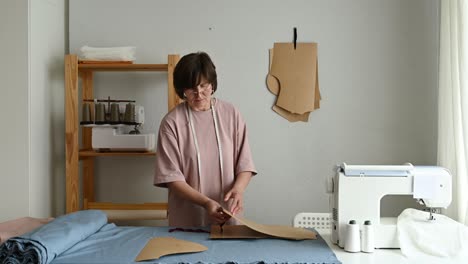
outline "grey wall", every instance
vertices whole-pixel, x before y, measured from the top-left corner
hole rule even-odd
[[[64,150],[64,83],[64,63],[63,56],[65,52],[65,5],[66,0],[32,0],[30,4],[30,38],[29,42],[30,50],[29,60],[30,70],[30,107],[29,120],[31,129],[29,135],[31,144],[29,149],[30,157],[30,185],[29,189],[31,206],[30,215],[45,217],[61,214],[65,204],[64,198],[65,193],[64,188],[65,179],[64,174],[65,165]]]
[[[137,46],[137,63],[164,63],[169,53],[183,54],[201,50],[208,52],[217,66],[219,89],[216,95],[235,104],[243,114],[248,124],[251,146],[259,174],[253,179],[246,193],[246,217],[262,223],[289,224],[297,212],[328,212],[328,196],[325,190],[326,179],[333,174],[333,165],[343,162],[350,164],[399,164],[410,162],[417,165],[436,164],[436,133],[437,109],[436,104],[439,0],[420,0],[290,1],[220,1],[208,0],[198,1],[180,0],[176,1],[70,0],[70,53],[78,53],[80,46]],[[266,89],[265,80],[268,70],[268,50],[276,42],[292,41],[293,26],[298,28],[298,42],[318,42],[319,76],[322,99],[320,109],[312,113],[308,123],[289,123],[270,109],[276,98]],[[152,186],[153,158],[99,158],[97,164],[97,198],[103,201],[128,202],[165,201],[167,193],[163,190]],[[166,109],[166,74],[122,74],[108,73],[96,75],[95,92],[96,97],[130,97],[145,106],[146,114],[145,132],[155,132]]]
[[[0,132],[0,222],[25,216],[48,217],[63,213],[64,209],[64,121],[63,99],[64,95],[63,66],[63,56],[65,52],[65,0],[31,0],[27,1],[4,0],[0,2],[0,24],[2,59],[0,66],[1,93],[0,114],[1,125]]]
[[[4,221],[15,217],[28,215],[29,211],[29,148],[29,127],[28,118],[29,112],[28,95],[29,91],[28,47],[28,3],[24,1],[1,1],[0,6],[0,31],[3,36],[9,36],[2,39],[0,46],[4,52],[3,61],[0,65],[1,94],[2,102],[0,106],[0,119],[2,123],[0,131],[0,165],[1,169],[0,180],[0,199],[0,221]],[[22,190],[23,195],[17,196],[15,195]],[[8,199],[14,196],[18,199]],[[8,204],[4,201],[13,201]],[[12,116],[12,110],[16,112]]]

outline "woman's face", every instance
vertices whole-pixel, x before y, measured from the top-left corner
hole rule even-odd
[[[211,100],[213,89],[212,84],[208,82],[203,78],[200,83],[197,87],[185,89],[184,93],[187,102],[191,109],[195,111],[204,111],[210,109]]]

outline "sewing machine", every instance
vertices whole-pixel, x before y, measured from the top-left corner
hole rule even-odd
[[[142,134],[138,129],[144,122],[144,110],[142,106],[136,107],[135,116],[132,117],[132,122],[128,124],[112,124],[92,125],[92,148],[97,151],[151,151],[155,149],[155,133]]]
[[[447,169],[441,167],[415,166],[408,164],[397,166],[373,166],[351,165],[344,163],[337,167],[336,173],[332,179],[329,189],[332,195],[330,201],[332,216],[332,232],[331,239],[334,244],[344,247],[345,236],[347,223],[352,219],[362,226],[365,220],[370,220],[374,226],[375,234],[375,248],[399,248],[397,236],[397,217],[381,217],[380,207],[382,198],[387,195],[410,195],[429,209],[428,216],[428,221],[435,221],[432,213],[435,208],[446,208],[451,202],[451,175]]]
[[[127,128],[121,125],[120,126],[114,125],[100,125],[92,128],[92,146],[94,150],[99,151],[149,151],[154,150],[155,144],[155,134],[151,133],[147,134],[143,134],[129,133]]]

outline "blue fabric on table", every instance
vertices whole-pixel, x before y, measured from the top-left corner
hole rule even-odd
[[[143,262],[144,263],[226,263],[262,263],[266,264],[275,263],[307,263],[336,264],[341,263],[322,237],[318,235],[316,240],[308,240],[298,241],[278,239],[241,239],[219,240],[210,240],[208,233],[178,232],[168,232],[169,227],[118,227],[113,224],[107,224],[102,229],[58,256],[51,264],[65,264],[92,263],[97,264],[112,263],[117,264],[140,263],[133,261],[150,238],[157,237],[173,237],[205,245],[209,249],[203,252],[161,256],[161,258]]]
[[[61,216],[35,230],[21,236],[11,238],[0,246],[0,263],[17,264],[27,263],[42,264],[48,264],[57,256],[79,242],[85,241],[90,235],[94,234],[107,223],[107,217],[101,210],[85,210]]]

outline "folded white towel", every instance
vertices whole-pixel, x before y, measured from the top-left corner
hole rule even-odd
[[[420,263],[468,263],[468,227],[446,216],[439,214],[434,214],[436,220],[428,220],[430,213],[410,208],[404,210],[399,216],[397,220],[398,239],[402,253],[409,258],[413,259],[424,260]]]
[[[129,46],[127,47],[94,47],[84,46],[80,48],[81,54],[81,58],[85,60],[89,60],[112,61],[135,61],[135,55],[136,47]]]

